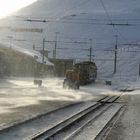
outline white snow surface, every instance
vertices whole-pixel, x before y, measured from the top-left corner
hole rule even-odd
[[[40,104],[40,101],[68,101],[75,102],[91,100],[95,100],[99,97],[103,97],[106,95],[111,95],[120,94],[120,92],[112,90],[110,89],[112,88],[107,86],[103,83],[96,82],[96,84],[92,84],[87,86],[80,87],[80,90],[65,89],[64,90],[62,85],[63,81],[63,78],[46,78],[42,79],[43,84],[41,88],[33,84],[33,78],[12,78],[12,77],[9,79],[0,81],[0,114],[12,112],[12,108],[24,107],[32,105],[36,105]]]

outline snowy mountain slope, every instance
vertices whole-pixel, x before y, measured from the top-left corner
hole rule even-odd
[[[13,17],[8,17],[4,19],[0,22],[0,25],[2,28],[0,31],[1,36],[0,39],[3,42],[11,42],[11,44],[16,45],[22,48],[32,49],[34,44],[37,49],[42,49],[43,43],[43,37],[48,41],[55,41],[55,32],[59,32],[57,40],[57,58],[78,58],[85,59],[89,59],[89,49],[90,45],[89,40],[91,37],[93,40],[94,53],[95,57],[94,58],[97,64],[99,77],[109,77],[113,76],[114,52],[98,51],[103,49],[110,48],[114,49],[115,43],[115,39],[114,35],[118,34],[118,44],[125,44],[133,42],[136,43],[140,42],[139,38],[140,34],[139,30],[140,28],[140,20],[136,20],[140,18],[139,12],[140,10],[140,4],[139,0],[131,1],[133,0],[109,0],[103,1],[111,19],[113,23],[128,23],[134,26],[115,26],[115,31],[112,26],[106,25],[110,23],[103,7],[99,0],[83,0],[79,1],[73,0],[39,0],[31,5],[23,9],[18,12],[13,14]],[[117,68],[117,72],[116,76],[133,75],[138,76],[138,67],[139,53],[131,52],[119,52],[118,55]],[[46,49],[50,51],[49,57],[52,57],[55,44],[52,42],[45,42]],[[26,21],[27,19],[40,20],[46,20],[49,22],[32,22]],[[65,42],[73,42],[78,41],[87,42],[87,44],[69,43],[63,43]],[[31,32],[24,29],[35,29],[39,31],[37,32]],[[123,47],[124,48],[128,46],[118,46],[119,48]],[[10,39],[6,36],[12,36],[12,39]],[[43,33],[38,30],[43,30]],[[7,29],[3,29],[4,27]]]

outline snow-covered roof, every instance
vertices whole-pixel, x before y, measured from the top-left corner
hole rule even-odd
[[[42,54],[39,52],[34,50],[22,48],[12,44],[11,48],[16,51],[21,52],[19,53],[23,53],[30,56],[34,58],[35,60],[36,61],[40,63],[42,63]],[[53,62],[52,64],[44,55],[44,63],[43,64],[51,66],[54,66]],[[10,46],[7,44],[2,44],[1,42],[1,46],[3,47],[7,47],[6,48]]]

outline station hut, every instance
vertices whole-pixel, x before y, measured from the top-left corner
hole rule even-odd
[[[52,59],[48,59],[54,64],[54,75],[60,77],[66,76],[65,75],[67,69],[71,69],[73,66],[74,60],[72,59],[56,59],[50,58]]]
[[[8,76],[25,77],[36,77],[45,76],[50,75],[53,70],[53,63],[50,62],[45,56],[44,61],[43,63],[42,61],[42,57],[41,53],[38,52],[34,50],[31,50],[20,48],[16,46],[15,46],[11,48],[5,46],[7,45],[0,44],[0,77]]]

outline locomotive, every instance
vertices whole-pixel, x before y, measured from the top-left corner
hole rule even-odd
[[[75,64],[71,70],[66,70],[66,73],[65,78],[63,84],[63,88],[67,88],[68,86],[68,88],[79,89],[80,85],[85,85],[92,82],[96,82],[95,81],[97,77],[97,67],[95,63],[96,62],[87,61],[83,61],[85,62],[80,62]]]

